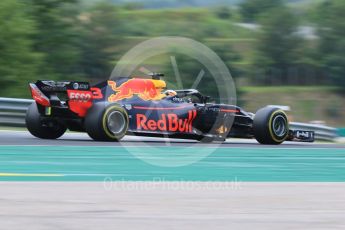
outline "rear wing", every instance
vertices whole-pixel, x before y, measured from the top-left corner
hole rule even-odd
[[[91,87],[88,82],[68,81],[57,81],[43,80],[39,80],[35,83],[31,83],[29,84],[32,96],[36,103],[44,107],[49,108],[53,107],[62,108],[69,108],[73,112],[77,114],[82,117],[84,116],[88,108],[92,106],[93,99],[102,99],[103,97],[100,88]]]
[[[60,81],[51,81],[43,80],[39,80],[34,84],[43,92],[49,94],[61,92],[67,92],[67,90],[90,90],[90,86],[88,82],[80,82],[72,81],[74,82]],[[31,82],[30,86],[32,84]]]
[[[35,83],[31,83],[29,84],[32,96],[35,101],[43,106],[63,106],[64,102],[71,98],[69,96],[69,91],[90,91],[90,87],[89,83],[85,82],[60,82],[43,80],[39,80]],[[91,93],[90,98],[91,100]]]

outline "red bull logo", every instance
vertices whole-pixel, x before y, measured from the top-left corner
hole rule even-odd
[[[159,100],[164,96],[161,92],[165,85],[165,81],[160,80],[133,78],[123,83],[119,86],[116,85],[116,82],[112,81],[108,81],[108,85],[112,88],[112,90],[117,93],[111,95],[108,99],[109,102],[114,102],[125,99],[131,98],[135,95],[144,100]]]
[[[166,114],[161,114],[161,115],[160,119],[156,121],[151,119],[149,119],[143,114],[137,114],[136,117],[137,125],[137,129],[141,130],[156,131],[182,132],[191,133],[192,131],[192,125],[195,118],[197,114],[196,110],[190,110],[192,111],[188,111],[188,117],[185,119],[180,119],[177,115],[172,113]]]

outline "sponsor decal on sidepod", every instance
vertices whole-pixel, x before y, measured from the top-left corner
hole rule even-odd
[[[163,114],[160,115],[160,119],[156,121],[156,120],[149,119],[144,115],[146,114],[137,114],[136,117],[137,125],[137,129],[142,130],[154,131],[161,130],[159,131],[180,132],[190,133],[192,132],[193,122],[197,114],[196,110],[190,110],[192,111],[188,111],[188,117],[184,119],[179,118],[178,115],[173,113]]]

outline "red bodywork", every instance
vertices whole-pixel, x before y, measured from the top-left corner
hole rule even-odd
[[[29,86],[30,86],[30,90],[32,95],[32,98],[39,104],[46,107],[49,107],[50,105],[49,99],[47,98],[35,84],[30,83]]]
[[[72,90],[67,90],[67,94],[69,99],[68,105],[69,105],[70,110],[77,114],[81,117],[85,117],[87,113],[87,111],[91,108],[94,99],[102,99],[103,97],[101,90],[98,88],[91,88],[90,91]]]
[[[93,95],[91,91],[70,90],[69,90],[67,90],[67,94],[69,99],[68,104],[71,111],[77,114],[81,117],[85,117],[87,112],[90,107],[91,109],[93,99]]]

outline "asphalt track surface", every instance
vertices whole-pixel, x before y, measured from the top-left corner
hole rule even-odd
[[[144,144],[151,146],[189,146],[197,141],[190,140],[170,139],[146,137],[127,136],[120,142],[97,142],[90,139],[87,134],[81,133],[67,133],[57,140],[44,140],[35,138],[25,131],[16,131],[0,130],[0,146],[4,145],[25,146],[100,146],[136,146]],[[227,139],[222,145],[214,144],[214,146],[233,148],[234,147],[248,147],[257,149],[266,147],[275,148],[324,148],[322,149],[334,148],[345,149],[345,144],[327,144],[307,143],[285,142],[284,144],[275,146],[260,145],[255,140],[235,139]],[[205,144],[205,146],[212,146],[212,144]]]
[[[288,143],[278,146],[262,146],[251,140],[230,140],[222,144],[208,144],[196,145],[196,142],[176,140],[170,141],[155,138],[127,137],[120,143],[95,142],[83,134],[70,133],[57,140],[39,140],[22,131],[0,131],[0,229],[81,229],[199,229],[345,229],[345,146],[341,144],[328,144]],[[211,154],[199,160],[192,157],[210,149]],[[174,167],[170,164],[180,163],[184,166]],[[174,162],[174,158],[186,157],[180,161]],[[183,165],[191,159],[196,162]]]
[[[168,141],[157,138],[127,137],[119,143],[97,142],[90,139],[86,134],[74,133],[69,133],[58,140],[42,140],[32,137],[29,133],[21,131],[0,131],[0,180],[5,181],[102,181],[106,180],[127,181],[232,181],[236,180],[254,182],[280,182],[284,181],[297,182],[345,182],[345,145],[335,144],[288,143],[278,146],[269,146],[261,145],[252,140],[230,140],[225,143],[203,144],[194,141],[172,140]]]

